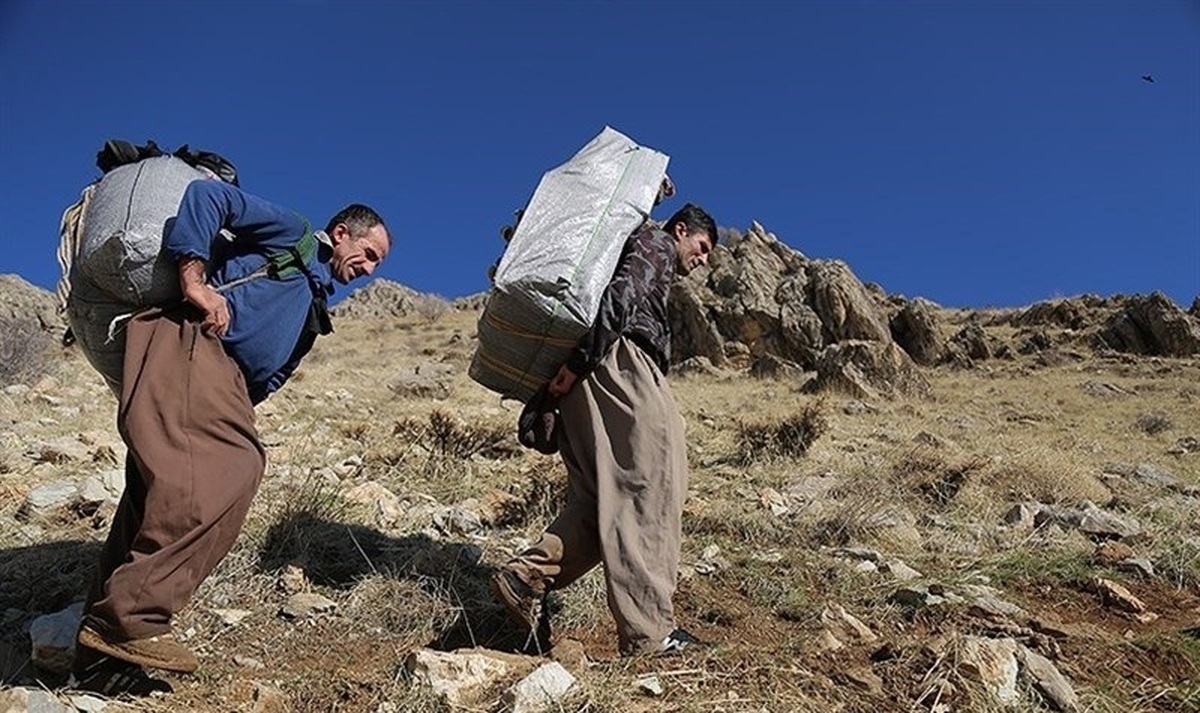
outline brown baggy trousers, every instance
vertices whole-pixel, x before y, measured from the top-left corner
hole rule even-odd
[[[265,468],[265,455],[254,427],[254,413],[241,372],[217,338],[204,334],[191,316],[180,312],[137,316],[128,326],[118,427],[127,447],[126,484],[88,596],[84,620],[108,636],[124,641],[167,633],[172,619],[231,548],[238,535]]]
[[[672,602],[678,569],[682,510],[688,479],[683,421],[662,373],[644,352],[627,338],[621,338],[592,373],[579,381],[561,402],[562,454],[569,475],[566,506],[538,542],[506,565],[530,584],[547,591],[568,586],[599,563],[604,565],[608,604],[617,624],[620,653],[627,655],[654,651],[676,627]]]

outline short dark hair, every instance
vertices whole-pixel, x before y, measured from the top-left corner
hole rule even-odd
[[[700,232],[707,233],[714,246],[717,241],[717,228],[714,220],[702,207],[689,203],[678,211],[665,223],[664,230],[673,235],[677,223],[683,223],[686,227],[689,234]]]
[[[325,229],[327,233],[332,232],[336,225],[340,223],[346,224],[350,231],[351,238],[357,240],[363,238],[369,230],[378,225],[383,226],[388,236],[388,246],[392,248],[393,240],[391,234],[381,216],[371,208],[363,204],[356,203],[346,206],[331,218]]]

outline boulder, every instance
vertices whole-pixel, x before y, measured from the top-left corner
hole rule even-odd
[[[755,222],[746,234],[732,234],[710,254],[709,266],[675,282],[670,296],[673,358],[679,361],[702,355],[718,366],[736,365],[768,354],[797,364],[803,369],[811,369],[822,349],[831,344],[850,339],[891,342],[892,338],[885,312],[879,301],[843,262],[811,260],[784,244]]]
[[[413,678],[429,686],[436,695],[452,706],[465,706],[475,702],[489,689],[516,670],[528,670],[529,665],[526,658],[481,649],[444,652],[427,649],[420,649],[410,653],[405,660],[405,668]]]
[[[932,387],[908,355],[893,342],[851,340],[831,345],[822,351],[816,365],[817,376],[804,387],[812,392],[827,391],[842,392],[859,399],[892,398],[898,396],[927,398],[932,395]]]
[[[1100,344],[1117,351],[1143,355],[1181,357],[1200,354],[1200,320],[1184,311],[1159,291],[1146,296],[1134,296],[1128,299],[1123,309],[1110,317],[1096,336]]]
[[[918,298],[907,303],[890,321],[890,330],[893,338],[913,359],[916,363],[924,365],[934,365],[942,360],[944,353],[940,321],[931,302]]]

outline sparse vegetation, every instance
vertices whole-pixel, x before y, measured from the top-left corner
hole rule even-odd
[[[451,303],[439,295],[422,293],[413,298],[413,312],[430,323],[436,322],[452,310]]]
[[[0,388],[16,384],[29,384],[51,372],[57,363],[54,352],[54,338],[42,329],[36,320],[0,316]]]
[[[580,682],[559,709],[573,713],[836,710],[851,712],[1039,710],[1036,693],[1022,682],[1022,705],[1003,709],[961,664],[961,636],[1010,637],[1033,647],[1052,639],[1059,653],[1042,650],[1074,684],[1082,710],[1098,713],[1178,711],[1197,709],[1195,612],[1200,605],[1200,527],[1192,488],[1200,484],[1200,455],[1166,452],[1176,437],[1200,435],[1196,404],[1200,365],[1193,360],[1099,359],[1036,367],[1030,354],[983,369],[928,368],[935,398],[856,401],[832,395],[817,403],[781,381],[732,374],[671,381],[689,428],[690,487],[685,509],[677,618],[713,646],[687,659],[619,660],[601,569],[550,597],[556,641],[580,641],[591,665],[569,668]],[[561,509],[566,487],[562,462],[515,445],[516,409],[471,383],[464,372],[470,346],[443,348],[455,334],[472,334],[475,313],[450,312],[433,321],[419,315],[389,320],[339,319],[337,340],[321,340],[303,373],[258,409],[270,466],[239,542],[177,621],[204,660],[200,677],[172,679],[177,691],[167,698],[132,701],[132,711],[251,711],[269,687],[285,698],[281,710],[441,713],[452,709],[404,672],[403,660],[412,649],[482,646],[516,652],[525,642],[487,591],[489,570],[536,539]],[[66,364],[54,381],[20,394],[0,392],[0,410],[14,425],[0,439],[0,656],[5,681],[32,681],[26,631],[32,618],[80,599],[104,533],[104,513],[66,508],[32,521],[15,518],[33,485],[117,468],[104,448],[124,457],[111,425],[115,402],[75,352],[51,353],[51,362]],[[1153,563],[1152,578],[1095,557],[1097,542],[1064,524],[1005,523],[1005,513],[1026,501],[1075,509],[1087,502],[1140,523],[1144,533],[1128,542],[1134,554]],[[1001,624],[956,601],[913,609],[891,599],[902,584],[882,566],[896,559],[921,573],[911,584],[959,593],[984,584],[1028,613]],[[397,371],[430,361],[429,351],[456,368],[450,398],[399,396],[382,387]],[[495,491],[514,497],[500,523],[468,534],[438,527],[444,510]],[[822,610],[830,603],[842,606],[876,634],[877,641],[821,650]],[[291,577],[337,604],[333,613],[297,623],[278,616]],[[1098,576],[1121,583],[1159,618],[1145,623],[1104,603],[1087,585]],[[399,515],[381,520],[378,504],[348,500],[347,492],[369,483],[393,493]],[[1174,490],[1137,477],[1142,463],[1168,471],[1180,482]],[[642,674],[658,674],[666,693],[658,698],[640,694],[632,682]],[[43,444],[83,437],[84,456],[53,454]],[[1079,386],[1088,380],[1113,384],[1126,395],[1100,398]],[[1166,438],[1137,424],[1149,413],[1172,423]],[[240,624],[224,624],[214,611],[249,610]],[[1003,339],[1016,330],[999,321],[986,327]],[[488,710],[500,694],[492,690],[475,707]],[[837,549],[870,551],[858,558],[836,554]],[[262,669],[239,664],[246,656],[261,661]]]
[[[1147,413],[1139,416],[1136,422],[1137,428],[1148,435],[1155,435],[1171,429],[1173,424],[1165,415],[1158,413]]]
[[[738,445],[737,460],[745,465],[770,459],[782,459],[803,457],[816,440],[825,432],[827,425],[823,401],[806,404],[799,412],[764,422],[738,422]]]

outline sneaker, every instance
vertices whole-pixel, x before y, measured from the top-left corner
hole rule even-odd
[[[199,661],[192,652],[167,634],[123,641],[108,638],[90,625],[84,624],[78,633],[78,642],[84,646],[116,659],[141,666],[183,673],[192,673],[199,667]]]
[[[78,660],[68,678],[66,685],[69,689],[102,695],[109,698],[124,695],[143,697],[155,694],[173,693],[173,687],[167,681],[151,677],[141,666],[100,654],[88,657],[92,661],[85,665]],[[81,653],[87,650],[81,649]]]
[[[511,570],[499,569],[492,575],[490,583],[491,590],[496,599],[504,605],[513,621],[526,631],[534,631],[543,615],[544,605],[543,597]]]
[[[706,643],[695,637],[685,630],[681,628],[676,628],[663,639],[659,653],[663,655],[680,654],[708,645]]]

